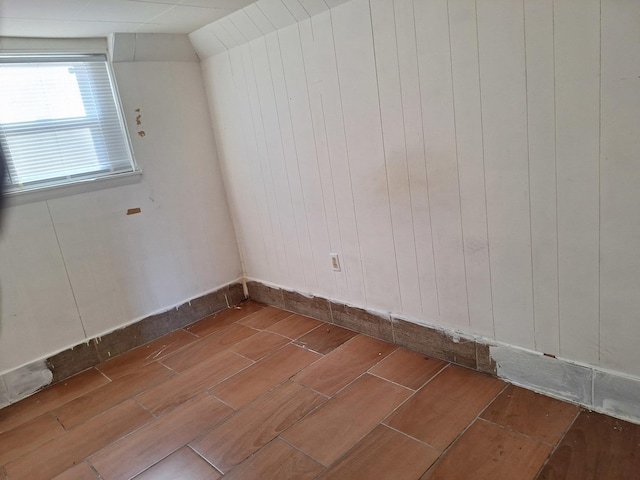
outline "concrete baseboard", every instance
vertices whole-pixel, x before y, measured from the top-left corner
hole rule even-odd
[[[640,378],[633,377],[568,360],[544,355],[540,353],[501,343],[485,338],[425,324],[413,319],[390,313],[372,311],[345,304],[321,297],[294,291],[251,280],[247,282],[249,298],[296,313],[312,317],[399,345],[426,355],[496,376],[510,383],[563,400],[578,404],[586,408],[625,420],[640,424]]]

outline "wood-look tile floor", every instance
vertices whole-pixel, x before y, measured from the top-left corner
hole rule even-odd
[[[343,328],[248,301],[240,307],[215,315],[108,361],[0,411],[0,479],[221,479],[435,479],[514,480],[536,479],[619,480],[640,478],[640,426],[583,410],[575,406],[510,385],[489,376],[417,354]]]

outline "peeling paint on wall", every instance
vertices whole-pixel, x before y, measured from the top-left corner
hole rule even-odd
[[[141,138],[145,137],[146,133],[143,128],[142,125],[142,120],[141,109],[136,107],[135,111],[137,114],[135,119],[137,131],[137,133]]]

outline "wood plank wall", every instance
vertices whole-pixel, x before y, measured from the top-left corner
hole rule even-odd
[[[507,343],[640,376],[637,348],[640,281],[640,135],[640,3],[635,0],[352,0],[261,36],[247,32],[253,39],[202,61],[218,145],[247,276],[261,281],[488,337]],[[331,271],[330,252],[340,254],[342,272]],[[203,52],[202,35],[191,38]]]

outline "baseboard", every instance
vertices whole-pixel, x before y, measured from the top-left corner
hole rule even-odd
[[[249,298],[296,313],[312,317],[399,345],[426,355],[496,376],[506,381],[531,390],[580,405],[588,409],[640,424],[640,378],[633,377],[560,358],[552,357],[475,335],[470,335],[436,326],[426,325],[418,320],[391,313],[371,311],[325,298],[286,289],[249,279],[246,283]]]
[[[148,317],[102,336],[90,339],[73,347],[56,354],[44,360],[40,360],[6,373],[0,376],[0,408],[17,401],[51,384],[56,383],[118,355],[186,326],[205,317],[235,305],[246,299],[242,283],[232,283],[212,292],[193,299],[167,311]]]

